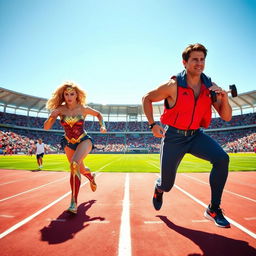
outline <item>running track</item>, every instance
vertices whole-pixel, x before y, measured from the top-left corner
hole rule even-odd
[[[256,186],[256,172],[230,172],[224,194],[222,206],[232,225],[230,229],[219,228],[203,217],[204,210],[209,201],[210,193],[208,182],[209,173],[177,174],[176,184],[172,191],[164,194],[164,203],[162,209],[158,212],[154,210],[151,201],[154,183],[158,174],[152,173],[97,173],[98,188],[96,192],[91,192],[87,180],[83,177],[79,197],[79,205],[77,217],[69,216],[65,211],[69,204],[70,197],[69,184],[69,173],[59,172],[36,172],[16,170],[0,170],[0,256],[7,256],[19,255],[23,256],[36,255],[58,256],[62,255],[111,256],[195,256],[203,255],[210,256],[238,255],[243,256],[256,255],[256,200],[255,196]]]

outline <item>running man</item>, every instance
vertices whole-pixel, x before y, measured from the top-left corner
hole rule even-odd
[[[207,219],[213,220],[218,227],[230,227],[230,224],[223,215],[222,210],[220,206],[222,194],[228,175],[229,157],[227,154],[217,142],[203,132],[200,127],[207,128],[211,121],[212,105],[223,120],[230,121],[232,117],[232,109],[229,103],[227,92],[210,80],[203,72],[205,65],[205,59],[207,54],[207,50],[202,44],[191,44],[182,53],[182,60],[185,70],[175,76],[172,76],[168,82],[149,92],[143,98],[143,105],[144,111],[149,123],[149,127],[155,137],[162,138],[160,154],[161,158],[161,177],[157,180],[153,197],[153,204],[156,210],[160,210],[163,200],[163,193],[170,191],[174,184],[177,169],[184,155],[188,153],[208,161],[212,164],[210,176],[211,201],[204,214]],[[154,121],[152,106],[152,102],[156,102],[164,100],[164,111],[161,117],[161,123],[166,126],[163,128]],[[217,101],[213,103],[210,97],[210,91],[214,91],[217,95]]]

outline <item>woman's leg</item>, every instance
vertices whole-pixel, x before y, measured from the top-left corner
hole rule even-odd
[[[77,211],[77,199],[80,187],[81,181],[80,167],[85,157],[88,155],[92,148],[92,142],[89,140],[85,140],[80,143],[77,147],[70,160],[70,171],[71,169],[70,183],[72,192],[71,203],[70,207],[68,210],[71,212],[76,213]]]
[[[80,165],[80,170],[81,174],[85,176],[90,182],[90,186],[92,191],[95,192],[97,188],[97,185],[95,181],[95,176],[94,172],[93,175],[90,170],[87,166],[85,166],[83,162]]]
[[[92,191],[95,191],[96,189],[96,184],[94,180],[94,176],[91,173],[89,168],[85,166],[84,167],[83,161],[88,154],[89,154],[92,149],[92,145],[93,147],[91,140],[87,139],[88,140],[83,141],[78,145],[76,150],[72,158],[73,163],[74,161],[78,163],[80,168],[81,169],[79,169],[82,174],[89,179]]]
[[[75,164],[72,163],[72,158],[74,154],[75,151],[66,146],[64,149],[67,157],[70,163],[70,184],[72,193],[71,196],[71,202],[69,207],[68,210],[69,211],[73,213],[76,213],[77,211],[77,199],[78,193],[80,186],[81,180],[80,173],[79,173],[76,178],[76,171],[73,169],[76,167]]]

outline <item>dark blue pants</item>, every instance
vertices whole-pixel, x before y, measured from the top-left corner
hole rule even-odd
[[[222,193],[227,179],[228,173],[229,157],[227,154],[217,142],[207,135],[201,130],[196,131],[196,133],[190,136],[186,136],[182,134],[178,134],[172,127],[168,127],[166,131],[165,138],[162,139],[161,146],[160,156],[161,166],[161,178],[157,180],[157,188],[161,189],[161,190],[166,192],[170,191],[174,184],[177,169],[182,159],[187,152],[195,156],[208,161],[212,163],[212,169],[210,175],[211,199],[211,203],[216,206],[220,205]]]

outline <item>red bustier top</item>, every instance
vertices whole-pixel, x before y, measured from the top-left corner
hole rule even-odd
[[[85,130],[84,129],[84,119],[85,119],[83,115],[71,116],[67,116],[63,115],[61,118],[60,122],[64,129],[65,133],[65,137],[69,143],[76,144],[74,143],[79,143],[82,137],[83,138],[87,134]]]

